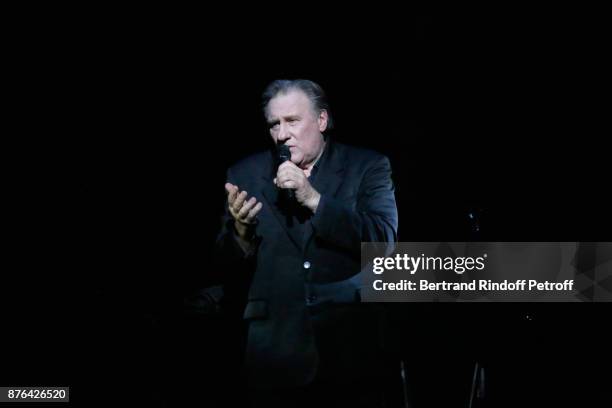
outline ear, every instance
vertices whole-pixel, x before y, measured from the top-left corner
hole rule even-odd
[[[328,114],[326,110],[322,109],[319,114],[318,120],[319,130],[320,132],[324,132],[327,128],[328,118]]]

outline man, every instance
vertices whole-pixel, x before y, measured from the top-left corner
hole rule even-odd
[[[334,394],[338,402],[358,401],[371,406],[378,406],[362,396],[375,386],[369,379],[381,379],[381,322],[377,310],[360,303],[360,244],[367,241],[395,242],[398,220],[389,160],[381,154],[336,143],[323,134],[333,124],[325,95],[320,86],[309,80],[279,80],[271,83],[263,94],[264,113],[276,149],[248,157],[229,169],[225,186],[227,194],[227,209],[223,228],[218,238],[217,248],[226,272],[235,280],[248,280],[248,297],[243,317],[249,323],[245,358],[248,380],[254,389],[270,389],[280,404],[304,402],[316,394]],[[283,146],[289,147],[290,159],[279,164],[278,151]],[[355,387],[356,382],[362,382],[363,386]],[[262,400],[262,406],[272,402]]]

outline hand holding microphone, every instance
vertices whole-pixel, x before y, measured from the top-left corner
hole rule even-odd
[[[274,183],[279,188],[287,191],[287,197],[308,208],[314,213],[318,206],[320,199],[320,195],[311,185],[303,170],[301,169],[290,160],[291,154],[289,147],[281,144],[278,148],[278,158],[280,163]]]

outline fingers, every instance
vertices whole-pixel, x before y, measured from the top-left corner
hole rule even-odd
[[[290,161],[286,161],[279,165],[278,171],[279,169],[279,171],[287,169],[292,169],[300,171],[302,171],[297,165]]]
[[[256,197],[251,197],[248,201],[244,202],[237,215],[239,219],[243,219],[246,217],[257,202],[255,198]]]
[[[263,206],[261,202],[259,202],[251,209],[245,219],[245,222],[250,224],[254,222],[256,218],[257,215],[260,211]]]
[[[275,185],[280,188],[285,188],[297,189],[304,184],[306,177],[303,171],[296,166],[292,163],[288,165],[289,162],[285,162],[278,168],[277,176],[274,180]]]
[[[291,179],[286,178],[282,178],[280,179],[276,179],[275,185],[276,184],[278,188],[288,189],[297,189],[300,185],[295,181]]]
[[[257,202],[256,197],[252,197],[247,201],[245,202],[239,212],[237,213],[236,218],[239,222],[250,224],[254,223],[257,215],[263,206],[261,202]]]
[[[231,215],[238,221],[244,223],[253,223],[255,220],[257,215],[263,206],[263,204],[258,202],[256,198],[252,197],[247,200],[248,196],[248,191],[239,191],[239,187],[230,183],[226,183],[225,188],[228,195],[228,205]]]
[[[296,180],[305,175],[303,171],[293,163],[288,161],[280,165],[277,172],[277,177],[281,180],[279,181],[284,183],[285,179],[291,179]]]
[[[231,206],[235,213],[238,213],[242,207],[248,194],[247,193],[246,191],[243,191],[239,193],[234,201],[231,205]]]
[[[230,183],[226,183],[225,186],[226,191],[228,194],[228,201],[230,205],[235,201],[238,191],[238,187]]]

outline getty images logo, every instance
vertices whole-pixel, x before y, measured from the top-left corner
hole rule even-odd
[[[479,257],[434,257],[422,255],[415,257],[410,256],[407,254],[397,254],[393,257],[375,257],[373,260],[373,273],[379,275],[389,270],[401,270],[409,272],[411,275],[420,270],[427,271],[453,271],[458,274],[462,274],[466,271],[476,270],[480,271],[485,268],[485,262],[487,255],[486,253]]]

